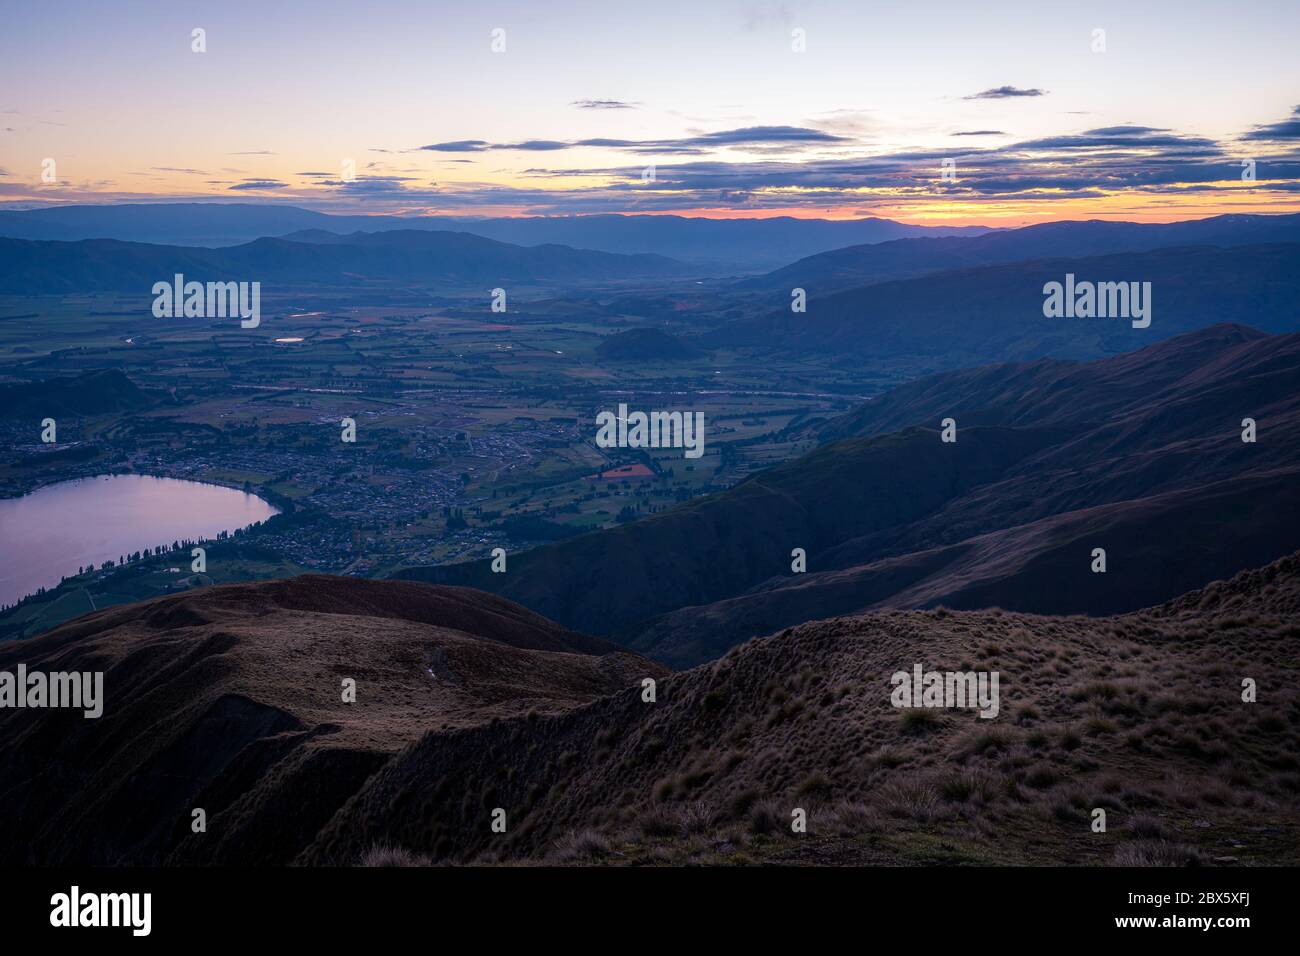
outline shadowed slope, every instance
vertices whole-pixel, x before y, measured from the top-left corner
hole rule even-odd
[[[885,282],[823,295],[808,287],[807,313],[791,313],[789,306],[731,323],[700,336],[705,348],[749,347],[797,352],[855,353],[872,360],[911,361],[933,370],[955,369],[997,361],[1030,361],[1041,357],[1096,358],[1137,349],[1156,341],[1226,322],[1241,322],[1269,332],[1288,333],[1300,329],[1294,305],[1300,298],[1300,242],[1252,246],[1175,248],[1087,258],[1045,258]],[[1150,327],[1134,329],[1129,318],[1048,318],[1043,313],[1045,283],[1064,282],[1068,273],[1081,282],[1150,283]]]
[[[816,450],[799,459],[753,476],[727,491],[689,502],[664,514],[513,556],[508,574],[491,574],[488,562],[404,570],[398,577],[469,585],[493,590],[575,628],[609,634],[627,630],[657,613],[729,596],[789,570],[793,547],[819,552],[839,542],[920,518],[964,492],[994,480],[1014,463],[1046,447],[1056,436],[1027,430],[989,429],[969,431],[960,456],[954,456],[929,433],[914,429],[891,435],[849,439]],[[874,478],[881,474],[894,477],[888,484]]]
[[[778,270],[737,283],[739,288],[785,290],[800,286],[815,294],[930,273],[1050,257],[1086,257],[1148,251],[1164,247],[1199,245],[1225,247],[1300,240],[1300,215],[1223,215],[1201,220],[1170,223],[1141,223],[1094,220],[1050,222],[963,238],[905,238],[868,245],[857,245],[813,255]]]
[[[464,589],[310,575],[285,581],[221,586],[88,615],[40,637],[0,646],[0,670],[103,671],[105,711],[97,721],[68,710],[1,710],[0,722],[0,860],[16,863],[155,863],[163,860],[283,864],[302,849],[347,797],[394,752],[429,728],[467,726],[508,715],[551,712],[619,690],[663,669],[599,640],[576,635],[502,599]],[[209,832],[190,834],[192,809],[206,810]],[[343,680],[356,681],[356,703],[342,701]]]
[[[578,629],[605,634],[677,667],[700,663],[742,640],[810,619],[886,606],[1001,606],[1042,613],[1117,613],[1147,606],[1219,577],[1274,559],[1300,546],[1300,334],[1269,336],[1241,326],[1221,325],[1091,364],[1046,360],[934,376],[901,387],[817,428],[828,443],[798,459],[753,475],[732,489],[645,519],[511,557],[508,575],[489,574],[486,562],[407,570],[401,576],[490,588]],[[1106,547],[1114,570],[1103,577],[1089,572],[1091,550]],[[957,420],[956,442],[943,443],[937,428],[948,416]],[[792,549],[807,551],[806,574],[791,570]],[[1257,442],[1242,442],[1244,418],[1257,420]]]
[[[383,768],[339,813],[302,860],[314,863],[356,863],[371,845],[397,847],[438,861],[597,860],[609,862],[978,863],[1300,863],[1300,777],[1296,754],[1300,744],[1300,553],[1292,556],[1152,609],[1112,618],[1046,617],[1002,612],[892,611],[809,623],[736,647],[722,659],[661,680],[655,704],[632,689],[554,717],[426,736]],[[891,675],[919,663],[931,670],[999,671],[999,714],[988,721],[969,709],[910,710],[891,707]],[[789,827],[795,807],[808,811],[808,833],[795,836]],[[487,824],[496,806],[507,812],[508,832],[495,835]],[[1109,813],[1107,833],[1091,832],[1093,808]],[[1258,683],[1258,703],[1242,703],[1242,679]]]

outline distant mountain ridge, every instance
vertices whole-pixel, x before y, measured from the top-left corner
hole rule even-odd
[[[301,232],[348,234],[360,231],[427,230],[463,232],[517,245],[557,244],[621,254],[661,254],[718,272],[752,272],[775,268],[807,255],[854,244],[917,236],[972,236],[988,230],[979,226],[918,226],[873,218],[844,221],[777,217],[762,219],[714,219],[668,215],[596,215],[549,217],[490,218],[336,215],[288,205],[208,202],[69,206],[18,211],[0,209],[0,237],[43,240],[113,239],[171,245],[225,246],[242,244],[261,237],[284,237]]]
[[[130,291],[148,295],[153,284],[180,273],[192,281],[248,281],[356,286],[375,281],[393,281],[424,285],[475,282],[577,283],[627,278],[669,278],[690,271],[683,264],[655,255],[622,255],[553,245],[521,247],[464,233],[407,230],[382,233],[356,233],[329,244],[295,242],[265,237],[242,245],[215,249],[157,245],[101,239],[68,242],[0,239],[0,292],[19,294]]]
[[[1170,223],[1142,223],[1096,220],[1052,222],[993,232],[970,238],[909,238],[843,248],[807,257],[767,274],[740,281],[737,288],[761,290],[804,288],[811,296],[896,279],[1020,261],[1067,257],[1092,257],[1178,246],[1234,246],[1300,242],[1300,214],[1270,215],[1227,214],[1199,220]]]
[[[805,313],[792,312],[788,293],[772,293],[772,300],[783,303],[766,312],[741,318],[703,334],[698,340],[706,348],[744,347],[790,351],[853,353],[888,362],[910,361],[936,371],[1049,356],[1061,358],[1094,358],[1138,349],[1154,341],[1224,322],[1242,323],[1276,334],[1300,330],[1300,242],[1224,247],[1175,247],[1100,256],[1031,259],[886,281],[823,295],[809,288]],[[1134,328],[1128,318],[1051,318],[1044,316],[1044,285],[1063,282],[1068,274],[1089,282],[1150,283],[1152,319],[1148,328]]]

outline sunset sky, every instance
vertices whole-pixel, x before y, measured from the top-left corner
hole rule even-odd
[[[1254,2],[1229,15],[1198,3],[891,3],[707,2],[602,3],[276,2],[120,2],[70,5],[44,0],[6,6],[0,40],[0,209],[67,203],[192,199],[290,203],[333,212],[495,215],[655,212],[718,216],[886,217],[910,222],[1008,225],[1060,218],[1186,219],[1226,212],[1300,212],[1300,3]],[[206,53],[191,52],[193,29],[206,30]],[[41,182],[45,159],[54,159],[57,182]],[[505,52],[492,52],[494,29],[504,29]],[[1254,159],[1256,179],[1242,181],[1243,159]],[[942,180],[943,159],[954,162],[956,182]],[[1093,52],[1096,29],[1105,30],[1105,52]],[[792,49],[796,29],[807,39],[803,53]]]

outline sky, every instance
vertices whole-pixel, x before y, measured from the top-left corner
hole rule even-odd
[[[5,4],[0,26],[0,210],[73,203],[176,201],[278,202],[352,214],[539,215],[662,213],[715,217],[794,216],[839,219],[878,216],[916,223],[1014,225],[1069,217],[1169,221],[1229,212],[1300,212],[1300,2],[912,2],[778,2],[731,0],[629,2],[366,0],[69,3]]]

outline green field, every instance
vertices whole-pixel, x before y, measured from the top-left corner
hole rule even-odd
[[[155,319],[145,296],[0,297],[0,383],[15,383],[73,376],[99,369],[118,369],[150,396],[141,408],[61,421],[58,449],[40,445],[38,420],[0,419],[9,452],[0,463],[0,494],[12,496],[55,481],[108,472],[133,472],[206,481],[254,491],[297,516],[259,532],[282,562],[219,569],[214,580],[240,580],[312,569],[377,576],[408,565],[483,558],[495,546],[517,549],[669,508],[681,501],[727,487],[749,474],[807,450],[808,442],[789,437],[787,429],[841,412],[893,381],[830,356],[820,362],[767,353],[698,352],[682,361],[604,361],[596,347],[613,332],[650,324],[686,339],[723,318],[699,307],[655,321],[618,313],[620,289],[607,289],[572,303],[540,294],[516,298],[509,313],[493,315],[481,298],[433,298],[416,290],[390,290],[382,296],[348,289],[264,295],[261,327],[246,330],[227,320]],[[633,409],[702,412],[706,425],[703,457],[686,460],[681,449],[601,449],[595,443],[597,413],[621,404]],[[103,605],[166,592],[171,583],[159,571],[117,587],[73,581],[40,607],[18,608],[25,632]],[[656,473],[650,481],[593,481],[587,476],[638,461]],[[342,441],[342,420],[355,421],[356,443]],[[703,297],[678,294],[689,305]]]

